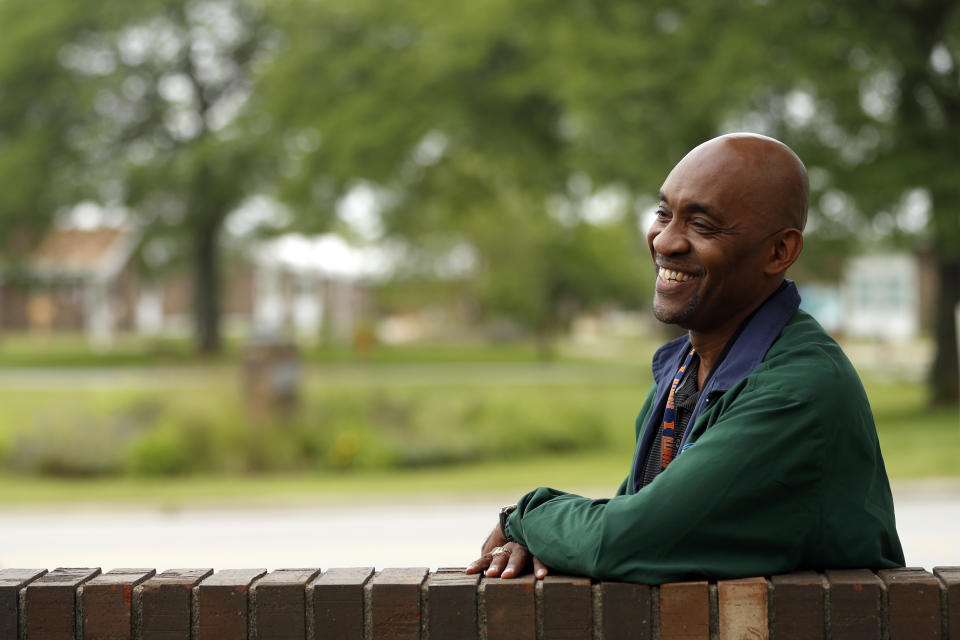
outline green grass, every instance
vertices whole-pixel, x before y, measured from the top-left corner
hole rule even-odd
[[[91,344],[84,335],[71,333],[37,334],[18,332],[5,332],[0,338],[0,367],[33,368],[55,367],[60,368],[74,368],[116,366],[142,366],[184,363],[198,360],[188,340],[174,338],[145,338],[121,335],[117,337],[109,347],[97,347]],[[218,360],[228,360],[236,357],[238,349],[232,342],[228,342],[224,357],[219,355]]]
[[[384,493],[523,491],[543,484],[563,488],[597,487],[612,491],[627,472],[633,446],[633,421],[649,383],[649,353],[606,361],[564,360],[547,364],[524,359],[521,353],[446,362],[428,350],[407,358],[306,364],[301,409],[293,418],[262,425],[245,418],[239,366],[225,361],[214,367],[187,366],[61,371],[49,379],[37,370],[34,385],[15,371],[0,372],[0,460],[8,461],[0,481],[0,502],[149,501],[164,504],[209,500],[236,501],[298,500]],[[927,410],[925,388],[918,382],[865,377],[890,478],[960,477],[960,412],[955,408]],[[46,470],[68,475],[52,478],[14,463],[31,455],[48,458]],[[243,474],[251,468],[272,472]]]
[[[903,383],[873,382],[866,386],[873,410],[887,470],[891,478],[911,478],[960,476],[960,410],[957,406],[932,409],[928,407],[926,390],[920,383]]]
[[[298,410],[270,421],[256,421],[246,414],[239,367],[125,370],[28,375],[0,373],[0,464],[20,472],[68,475],[115,474],[151,475],[255,471],[311,471],[433,466],[525,457],[545,453],[580,452],[631,447],[631,421],[647,388],[649,377],[634,366],[588,363],[477,363],[448,364],[343,364],[307,367]]]
[[[381,499],[393,496],[429,495],[462,499],[474,495],[518,495],[539,486],[551,486],[598,496],[611,495],[623,480],[630,463],[631,453],[622,451],[602,451],[589,453],[530,457],[522,460],[494,461],[445,467],[357,472],[226,476],[199,475],[170,478],[61,478],[0,475],[0,504],[72,503],[133,503],[173,508],[188,504],[272,504],[363,499]]]
[[[215,356],[200,356],[195,353],[192,342],[185,338],[153,338],[119,334],[109,346],[95,346],[83,334],[73,333],[40,334],[21,332],[5,332],[0,339],[0,368],[74,368],[123,367],[225,363],[239,363],[242,359],[245,340],[235,336],[223,338],[223,352]],[[478,340],[446,344],[373,345],[365,349],[356,349],[348,345],[332,346],[318,344],[301,348],[301,357],[305,362],[322,364],[447,363],[498,362],[536,362],[542,357],[532,339],[494,342]],[[567,356],[561,351],[556,354],[559,359],[576,360],[577,356]]]

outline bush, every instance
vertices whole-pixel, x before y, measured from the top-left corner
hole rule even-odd
[[[73,405],[46,407],[37,415],[32,429],[17,431],[9,441],[4,456],[12,469],[25,472],[72,476],[99,475],[118,472],[124,466],[124,451],[127,445],[135,439],[144,419],[152,419],[158,408],[147,404],[137,404],[132,411],[102,416],[79,410]]]
[[[605,447],[633,436],[629,420],[639,395],[631,384],[606,387],[602,402],[590,386],[445,385],[439,384],[306,387],[299,408],[272,420],[255,420],[246,415],[241,397],[223,384],[168,393],[136,391],[60,394],[28,404],[22,397],[5,406],[0,394],[0,463],[12,470],[29,473],[161,475],[319,470],[344,470],[418,467]],[[34,407],[47,401],[54,409],[38,413]]]

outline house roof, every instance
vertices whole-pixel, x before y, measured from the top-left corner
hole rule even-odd
[[[27,261],[30,270],[39,275],[86,277],[111,277],[120,271],[129,259],[137,240],[135,234],[131,229],[123,227],[100,227],[92,229],[74,228],[55,228],[50,230],[30,255]]]

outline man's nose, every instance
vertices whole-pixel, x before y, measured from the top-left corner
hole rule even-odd
[[[676,219],[673,219],[658,232],[653,239],[652,245],[656,253],[663,255],[669,255],[685,253],[689,250],[689,243],[685,235],[681,226]]]

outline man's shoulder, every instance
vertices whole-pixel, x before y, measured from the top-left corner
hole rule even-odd
[[[780,380],[795,391],[813,387],[819,389],[826,387],[844,393],[862,387],[858,374],[839,344],[829,335],[815,319],[803,310],[798,310],[785,326],[754,373],[767,384],[774,380]]]
[[[769,408],[782,418],[770,418],[785,432],[811,434],[810,425],[833,426],[842,425],[843,429],[831,428],[827,437],[832,442],[838,437],[867,436],[874,430],[869,401],[857,372],[835,340],[808,314],[799,310],[785,326],[760,363],[745,377],[711,402],[711,410],[705,413],[710,423],[737,415],[743,410],[753,413],[759,408]]]
[[[780,334],[771,346],[765,359],[774,359],[784,356],[791,356],[795,358],[833,359],[837,358],[849,362],[839,345],[813,317],[802,309],[798,309],[786,324]]]

